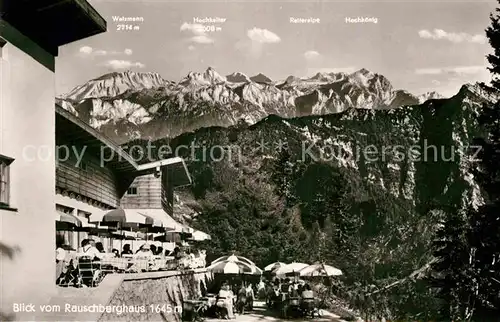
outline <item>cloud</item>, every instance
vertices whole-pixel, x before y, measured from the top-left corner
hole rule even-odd
[[[94,54],[98,56],[104,56],[108,54],[108,52],[104,50],[98,50],[94,51]]]
[[[262,29],[254,27],[254,28],[247,31],[247,35],[253,42],[262,43],[277,43],[281,41],[280,37],[274,33],[266,29]]]
[[[181,25],[180,30],[181,31],[188,31],[192,33],[197,35],[201,35],[205,34],[205,30],[203,25],[201,24],[192,24],[185,22]]]
[[[313,50],[309,50],[304,53],[304,56],[306,60],[313,60],[319,58],[321,56],[319,52]]]
[[[189,41],[200,44],[210,44],[215,42],[215,40],[207,35],[207,34],[203,25],[199,24],[192,24],[185,22],[180,26],[180,31],[183,32],[191,34]]]
[[[235,48],[246,56],[251,58],[256,59],[260,58],[264,52],[264,49],[268,44],[277,43],[281,41],[280,37],[274,33],[266,29],[254,27],[254,28],[247,30],[247,38],[240,39],[235,45]]]
[[[444,69],[438,68],[424,68],[420,69],[416,69],[415,72],[416,74],[421,75],[435,75],[442,74],[444,71]]]
[[[188,48],[188,50],[192,51],[196,49],[196,47],[192,45],[189,45]]]
[[[471,66],[457,66],[453,67],[435,68],[427,68],[415,69],[415,73],[419,75],[472,75],[487,72],[487,67],[482,65],[475,65]]]
[[[425,39],[442,40],[446,40],[455,43],[461,43],[466,42],[473,43],[484,44],[488,41],[485,36],[480,34],[473,35],[466,33],[461,33],[447,32],[441,29],[434,29],[433,31],[425,30],[425,29],[418,32],[420,37]]]
[[[79,53],[85,56],[92,56],[90,57],[99,56],[119,55],[123,54],[128,55],[132,55],[133,51],[130,49],[126,49],[123,51],[108,51],[100,49],[95,49],[89,46],[83,46],[79,48]]]
[[[83,54],[91,54],[93,52],[93,48],[88,46],[82,46],[81,48],[80,46],[79,52]]]
[[[110,60],[105,63],[105,66],[109,67],[113,69],[128,69],[134,67],[139,68],[143,68],[146,66],[145,65],[139,62],[133,62],[126,60]]]
[[[215,40],[205,35],[197,35],[199,36],[194,36],[190,38],[190,41],[200,44],[210,44],[215,42]]]

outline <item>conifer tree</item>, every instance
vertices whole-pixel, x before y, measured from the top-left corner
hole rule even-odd
[[[484,106],[479,117],[479,125],[484,132],[484,136],[475,142],[482,146],[478,161],[471,166],[476,168],[474,173],[483,192],[485,203],[477,209],[470,207],[464,215],[461,211],[447,211],[446,219],[438,234],[435,255],[438,261],[433,267],[433,284],[439,288],[439,296],[444,303],[441,318],[457,320],[488,321],[497,321],[500,314],[500,166],[500,104],[497,102],[488,106]],[[492,77],[491,86],[483,86],[489,91],[497,94],[500,89],[500,8],[490,15],[490,25],[486,30],[486,35],[493,49],[493,53],[487,56]]]

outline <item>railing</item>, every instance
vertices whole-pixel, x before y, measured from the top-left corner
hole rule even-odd
[[[87,254],[83,253],[74,253],[66,260],[65,271],[62,278],[58,278],[57,284],[61,286],[75,286],[79,287],[85,285],[89,287],[96,287],[107,274],[129,274],[147,272],[180,270],[201,268],[205,267],[206,263],[204,257],[197,257],[193,258],[187,257],[177,260],[173,257],[155,256],[142,257],[139,255],[124,255],[121,257],[115,257],[113,253],[101,253],[101,260],[95,260],[89,259]]]

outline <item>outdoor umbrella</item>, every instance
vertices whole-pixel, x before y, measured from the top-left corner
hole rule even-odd
[[[326,265],[322,263],[316,263],[305,268],[300,271],[300,276],[307,277],[323,277],[338,276],[343,274],[341,270],[329,265]]]
[[[262,275],[263,273],[262,269],[260,269],[260,268],[256,266],[252,266],[252,272],[248,273],[245,274],[256,275]]]
[[[122,227],[131,224],[137,224],[157,226],[161,226],[161,223],[149,216],[143,213],[133,209],[123,209],[115,209],[110,211],[105,214],[100,221],[104,223],[119,223]]]
[[[281,267],[285,266],[288,264],[281,262],[276,262],[271,264],[270,264],[265,267],[264,270],[264,271],[269,272],[276,270]]]
[[[119,229],[128,228],[136,228],[142,225],[149,226],[161,226],[161,223],[141,212],[134,209],[128,209],[118,208],[120,209],[115,209],[102,214],[96,214],[93,218],[91,214],[92,221],[98,221],[105,225],[113,224],[117,224]],[[125,240],[135,240],[136,235],[126,234],[130,232],[123,231],[120,233],[121,237],[117,234],[113,234],[113,239]],[[103,216],[100,219],[99,216],[101,215]],[[123,248],[121,243],[120,248]]]
[[[281,276],[293,274],[297,274],[303,269],[311,265],[308,264],[292,262],[294,263],[291,263],[274,270],[273,273],[278,276]]]
[[[56,221],[56,231],[75,231],[82,230],[82,227],[76,225],[72,223],[64,221]]]
[[[121,240],[136,240],[137,234],[133,232],[127,231],[120,231],[122,232],[118,233],[113,232],[112,235],[113,238]]]
[[[202,241],[209,240],[211,239],[210,235],[207,234],[201,231],[197,230],[193,232],[192,235],[190,239],[196,241]]]
[[[173,239],[168,234],[164,233],[156,233],[151,235],[152,238],[151,239],[155,241],[168,242],[169,242]]]
[[[135,209],[140,213],[152,218],[160,224],[156,226],[159,226],[163,228],[163,231],[169,231],[182,233],[183,232],[188,232],[186,226],[178,222],[162,209]]]
[[[79,217],[72,214],[61,212],[63,211],[56,210],[55,221],[56,231],[71,232],[77,232],[77,239],[80,240],[80,231],[84,231],[92,226],[85,218]],[[70,239],[69,232],[68,235],[65,234],[65,239]]]
[[[237,256],[233,254],[233,255],[228,256],[224,256],[217,259],[212,262],[212,264],[214,264],[218,262],[227,261],[238,262],[242,262],[250,266],[255,266],[256,268],[256,264],[247,258],[246,258],[242,256]]]
[[[115,233],[115,229],[107,227],[87,227],[81,230],[88,232],[91,235],[95,235],[101,237],[110,237],[112,233]]]
[[[220,261],[216,263],[215,263],[208,267],[208,270],[212,271],[212,273],[231,274],[236,274],[251,273],[254,271],[252,266],[242,262],[236,262],[229,260],[223,260],[225,261]]]
[[[85,219],[74,215],[60,211],[56,211],[55,219],[58,224],[61,225],[65,225],[73,227],[89,227],[90,225],[89,223],[81,219]]]

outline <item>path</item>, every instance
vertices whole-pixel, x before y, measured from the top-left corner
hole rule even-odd
[[[339,322],[344,321],[339,319],[339,317],[331,313],[324,311],[322,311],[323,316],[320,318],[317,317],[313,319],[295,319],[285,320],[276,316],[276,313],[270,311],[266,308],[265,303],[257,300],[254,304],[254,310],[251,312],[244,315],[236,315],[236,319],[230,320],[210,319],[206,319],[205,322],[229,321],[236,322],[255,322],[278,321],[308,322],[312,321],[317,322]]]

